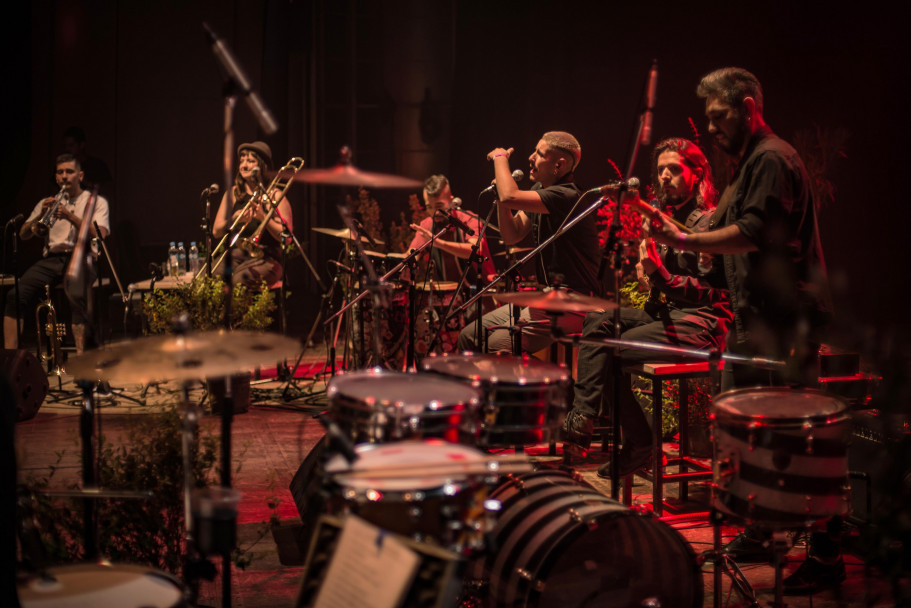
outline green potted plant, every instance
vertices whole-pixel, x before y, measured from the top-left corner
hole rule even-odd
[[[143,309],[149,334],[161,334],[173,331],[176,319],[185,313],[191,330],[202,331],[213,331],[225,327],[225,306],[227,299],[227,286],[221,278],[203,276],[169,290],[157,289],[146,295],[143,301]],[[230,329],[264,331],[273,324],[272,314],[276,309],[275,295],[264,281],[259,289],[251,289],[243,285],[235,285],[232,291]],[[235,414],[248,411],[250,400],[250,374],[246,372],[231,377]],[[225,392],[225,379],[206,379],[213,411],[219,411]]]

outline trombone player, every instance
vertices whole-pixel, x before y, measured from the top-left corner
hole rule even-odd
[[[283,218],[289,233],[293,232],[292,213],[290,205],[280,189],[272,188],[270,193],[263,193],[267,187],[263,181],[264,172],[272,167],[272,154],[269,145],[260,141],[241,144],[238,148],[238,167],[233,188],[234,203],[229,212],[228,193],[223,195],[213,227],[213,237],[218,238],[225,236],[235,225],[240,232],[238,241],[256,234],[260,235],[255,252],[243,247],[232,247],[232,283],[256,288],[264,281],[270,286],[282,277],[281,257]],[[276,212],[270,212],[273,203],[277,205]],[[220,269],[212,267],[214,271],[224,272],[223,265]]]
[[[24,240],[37,236],[45,239],[43,257],[26,270],[19,281],[18,302],[20,311],[33,310],[45,290],[45,284],[54,287],[61,283],[83,221],[84,210],[91,196],[90,192],[81,188],[83,172],[78,160],[72,154],[63,154],[57,157],[55,177],[59,191],[56,196],[47,197],[38,202],[19,232],[19,237]],[[67,293],[74,305],[72,326],[77,355],[82,353],[89,338],[87,328],[91,326],[86,315],[87,308],[84,293]],[[4,318],[4,348],[9,349],[18,349],[18,331],[16,316],[16,290],[9,290],[6,298]],[[92,237],[106,238],[110,231],[108,200],[98,195],[92,220],[89,230]],[[90,268],[90,283],[95,279],[94,269]],[[95,226],[96,222],[101,234],[96,233]]]

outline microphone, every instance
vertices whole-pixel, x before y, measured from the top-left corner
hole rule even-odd
[[[213,183],[202,191],[201,196],[202,199],[206,199],[210,196],[218,194],[220,189],[217,183]]]
[[[468,226],[464,221],[444,210],[440,210],[436,212],[444,217],[452,227],[460,228],[459,229],[471,236],[475,235],[475,231]]]
[[[354,274],[354,270],[351,268],[341,263],[336,260],[328,260],[342,271],[349,274]]]
[[[351,219],[356,228],[359,233],[367,239],[370,245],[374,250],[379,249],[378,245],[374,239],[367,231],[361,222],[357,219],[352,217]]]
[[[649,73],[646,95],[646,107],[643,119],[641,137],[641,145],[649,145],[652,137],[652,129],[653,113],[655,105],[658,74],[657,65],[657,59],[654,59],[651,67]]]
[[[253,89],[247,77],[233,55],[230,49],[223,40],[218,37],[208,24],[204,22],[203,26],[206,32],[214,53],[229,78],[243,96],[264,132],[268,135],[274,134],[278,129],[278,125],[271,113]]]
[[[11,226],[15,228],[22,222],[25,218],[24,214],[19,213],[7,222],[6,226],[9,227]]]
[[[512,172],[511,177],[517,182],[521,182],[524,178],[524,171],[517,169]],[[495,179],[491,181],[490,185],[481,192],[479,196],[484,194],[495,189],[496,187],[496,181]]]
[[[640,186],[640,180],[634,176],[625,181],[615,181],[590,190],[596,194],[606,194],[615,193],[623,189],[630,191],[637,190]]]

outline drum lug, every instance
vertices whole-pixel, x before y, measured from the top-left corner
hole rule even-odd
[[[533,574],[526,570],[521,568],[517,568],[516,572],[519,577],[529,582],[531,586],[535,591],[540,592],[545,589],[545,583],[542,581],[536,578]]]

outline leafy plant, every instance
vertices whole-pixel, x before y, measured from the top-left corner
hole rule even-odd
[[[174,320],[182,313],[188,313],[191,329],[203,331],[214,330],[223,327],[227,288],[225,282],[218,276],[208,277],[203,276],[170,290],[156,289],[143,299],[143,310],[148,323],[148,333],[159,334],[171,331]],[[274,294],[263,281],[259,292],[242,285],[235,285],[232,292],[230,325],[232,329],[265,330],[273,323],[272,313],[277,309]]]
[[[177,405],[167,407],[162,413],[128,417],[131,423],[123,443],[117,446],[101,437],[98,459],[98,484],[107,490],[148,491],[153,495],[147,499],[96,500],[99,549],[102,555],[115,562],[144,564],[176,574],[180,571],[184,549],[184,509],[181,417]],[[54,562],[84,559],[84,537],[81,499],[62,499],[39,494],[32,513],[49,557]],[[207,486],[216,469],[217,439],[206,433],[197,431],[192,471],[193,486]],[[56,473],[56,467],[52,467],[46,476],[26,479],[28,486],[37,490],[48,488]]]

